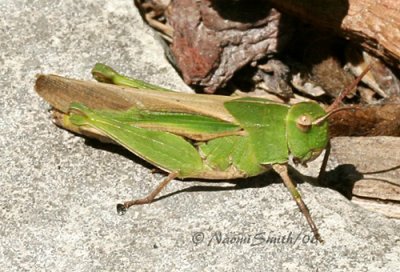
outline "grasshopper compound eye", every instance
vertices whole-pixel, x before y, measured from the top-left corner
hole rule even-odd
[[[297,128],[299,128],[303,133],[308,132],[311,128],[312,124],[312,120],[310,116],[306,115],[302,115],[297,118],[296,123]]]

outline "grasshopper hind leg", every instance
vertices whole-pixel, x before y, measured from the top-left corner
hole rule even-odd
[[[154,199],[162,190],[164,188],[175,178],[178,176],[178,172],[171,172],[155,189],[146,196],[145,197],[133,200],[127,201],[122,204],[117,204],[117,211],[119,215],[121,215],[125,214],[128,208],[134,205],[139,205],[152,203]]]
[[[321,237],[319,233],[318,229],[315,224],[305,203],[304,203],[300,194],[293,183],[288,174],[288,172],[287,165],[283,165],[275,164],[277,165],[273,165],[273,169],[279,174],[292,196],[298,206],[300,210],[304,215],[313,233],[315,238],[321,243],[323,243],[324,242]]]

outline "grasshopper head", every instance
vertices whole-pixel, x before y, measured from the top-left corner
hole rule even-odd
[[[288,145],[290,152],[293,156],[295,161],[302,163],[315,159],[325,148],[329,140],[328,129],[328,123],[326,119],[327,115],[323,108],[316,103],[312,102],[304,102],[293,105],[289,110],[286,122],[287,122],[286,129]]]
[[[348,87],[344,89],[331,105],[328,108],[326,113],[323,108],[316,103],[310,102],[304,102],[293,105],[289,110],[286,122],[287,122],[287,138],[289,150],[293,156],[294,160],[304,164],[308,161],[315,159],[322,151],[326,147],[329,140],[327,118],[338,111],[356,109],[355,107],[344,107],[340,108],[339,105],[346,95],[354,89],[366,73],[371,69],[369,65]]]

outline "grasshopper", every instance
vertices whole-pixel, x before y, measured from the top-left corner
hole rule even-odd
[[[303,102],[292,105],[283,104],[260,98],[223,96],[179,93],[121,75],[106,65],[96,64],[91,74],[101,83],[68,79],[53,75],[42,75],[38,77],[35,88],[38,93],[53,106],[56,124],[77,133],[117,143],[121,145],[136,155],[169,174],[151,193],[144,197],[117,205],[118,212],[123,215],[130,206],[151,203],[167,184],[174,179],[194,178],[219,180],[245,178],[262,174],[273,169],[279,174],[299,208],[304,215],[317,241],[323,241],[306,205],[288,174],[287,166],[290,156],[297,163],[305,164],[314,159],[327,148],[321,172],[323,174],[329,151],[328,117],[335,112],[346,108],[338,108],[339,104],[346,94],[353,89],[368,70],[361,74],[336,100],[326,111],[316,102]]]

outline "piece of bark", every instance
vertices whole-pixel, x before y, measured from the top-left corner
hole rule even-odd
[[[376,136],[380,135],[393,136],[400,136],[400,106],[399,102],[394,104],[359,106],[356,109],[352,110],[341,111],[334,114],[329,118],[330,132],[331,137],[346,136]]]
[[[340,191],[353,202],[358,204],[369,210],[382,213],[389,217],[400,218],[400,138],[396,137],[339,137],[332,140],[332,144],[331,157],[339,166],[329,172],[331,178],[331,182],[328,186]]]
[[[224,85],[233,75],[239,69],[247,64],[257,60],[269,53],[274,53],[284,46],[292,32],[293,28],[287,26],[291,19],[283,16],[269,5],[267,1],[258,1],[250,5],[244,1],[215,1],[177,0],[172,2],[170,10],[167,14],[169,22],[174,29],[173,43],[171,47],[177,66],[181,70],[185,83],[203,88],[205,92],[212,93],[218,88]]]
[[[326,1],[312,0],[269,0],[277,9],[284,13],[288,13],[297,17],[304,21],[309,23],[318,28],[332,31],[359,44],[368,52],[376,56],[382,57],[384,61],[399,69],[400,65],[400,6],[398,0],[383,0],[379,1],[369,0],[343,0],[339,1],[335,0]]]

